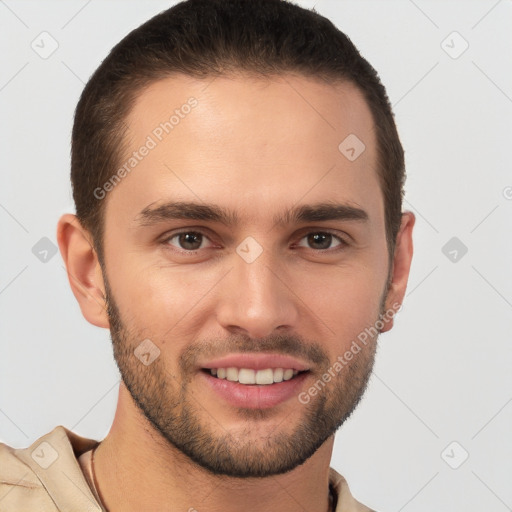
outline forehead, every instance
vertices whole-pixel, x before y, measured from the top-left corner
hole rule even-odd
[[[125,165],[126,175],[110,194],[109,203],[131,215],[152,204],[172,200],[223,203],[233,210],[245,210],[249,216],[256,209],[275,213],[275,205],[291,206],[304,198],[305,202],[340,200],[358,205],[373,200],[375,213],[383,209],[376,167],[376,142],[372,115],[362,93],[351,83],[330,84],[318,79],[286,74],[264,79],[241,75],[198,79],[180,74],[152,83],[140,93],[127,119],[126,153],[119,167]]]

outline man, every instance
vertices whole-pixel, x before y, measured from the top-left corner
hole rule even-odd
[[[58,240],[73,292],[87,321],[111,331],[114,355],[122,377],[115,420],[107,437],[100,442],[80,437],[60,426],[24,450],[0,446],[0,510],[79,511],[269,511],[370,511],[353,497],[344,478],[329,467],[335,433],[360,402],[372,370],[379,332],[389,331],[404,296],[412,257],[413,213],[402,211],[404,159],[389,102],[375,70],[361,57],[348,38],[323,17],[282,0],[189,0],[165,11],[132,32],[114,48],[86,85],[77,107],[72,138],[72,183],[77,215],[65,214],[58,223]]]

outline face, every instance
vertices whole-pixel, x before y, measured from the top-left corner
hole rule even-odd
[[[283,75],[269,80],[240,77],[201,80],[179,76],[153,83],[139,97],[127,121],[125,171],[105,198],[104,273],[114,354],[124,382],[137,405],[164,440],[213,473],[240,477],[265,476],[286,472],[307,460],[351,414],[363,393],[373,365],[377,335],[370,336],[351,359],[344,356],[364,330],[375,325],[385,306],[389,266],[385,234],[384,204],[376,170],[376,141],[371,114],[359,90],[348,84],[335,86],[303,77]],[[341,143],[352,133],[348,150]]]

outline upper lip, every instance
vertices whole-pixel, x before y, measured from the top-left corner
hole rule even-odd
[[[299,371],[304,371],[309,369],[308,365],[293,357],[281,354],[263,353],[244,353],[242,354],[233,354],[209,361],[200,367],[204,369],[223,368],[235,367],[236,368],[244,368],[257,370],[261,370],[271,368],[276,368],[293,369]]]

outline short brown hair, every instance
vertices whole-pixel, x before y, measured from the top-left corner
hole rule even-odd
[[[81,223],[92,235],[95,247],[101,262],[105,202],[98,199],[93,192],[114,174],[121,160],[124,149],[125,121],[139,93],[152,82],[180,73],[199,78],[218,76],[242,71],[262,77],[290,72],[329,81],[352,82],[362,92],[372,113],[377,139],[377,169],[384,199],[386,234],[389,255],[393,254],[397,235],[401,222],[403,191],[405,176],[404,152],[397,132],[389,99],[376,71],[360,54],[349,38],[324,17],[313,10],[307,10],[285,0],[186,0],[157,15],[130,33],[117,44],[88,81],[77,105],[72,133],[71,178],[77,216]]]

